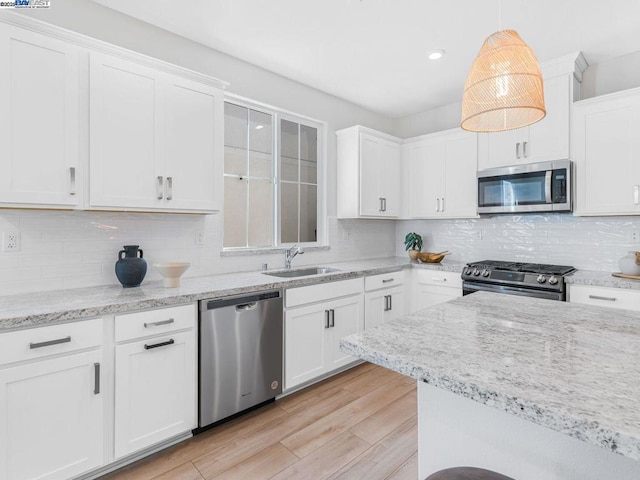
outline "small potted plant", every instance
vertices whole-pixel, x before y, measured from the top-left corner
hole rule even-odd
[[[404,244],[405,242],[405,251],[408,251],[409,258],[415,261],[422,248],[423,244],[422,236],[414,232],[409,232],[405,237]]]

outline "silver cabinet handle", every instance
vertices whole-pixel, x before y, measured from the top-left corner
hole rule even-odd
[[[640,186],[638,185],[634,185],[633,196],[634,194],[634,204],[637,205],[640,203]]]
[[[591,299],[609,301],[615,301],[618,299],[615,297],[609,297],[594,295],[589,295],[590,300]]]
[[[335,310],[333,309],[331,309],[329,310],[330,314],[330,327],[335,327]]]
[[[520,159],[520,142],[519,142],[517,143],[516,144],[516,158]]]
[[[172,339],[169,340],[164,342],[162,342],[155,344],[149,345],[145,344],[143,349],[147,350],[161,347],[166,346],[172,345],[176,342]]]
[[[444,212],[445,210],[445,199],[443,196],[441,199],[441,212]]]
[[[174,323],[175,320],[172,318],[168,318],[170,319],[159,321],[146,323],[145,321],[144,326],[144,328],[154,327],[157,326],[166,325]]]
[[[384,311],[390,311],[391,309],[391,295],[386,295],[384,296],[385,302],[385,306]]]
[[[173,178],[171,177],[167,177],[166,182],[167,187],[166,200],[172,200],[173,198],[173,192],[172,194],[173,188]]]
[[[29,345],[31,350],[32,349],[40,348],[44,347],[71,342],[71,338],[72,337],[68,336],[66,337],[42,342],[34,343],[30,343]]]
[[[448,280],[445,278],[432,277],[432,280],[436,281],[440,281],[445,282]]]
[[[527,158],[528,154],[527,152],[527,148],[528,142],[524,141],[526,142],[523,142],[523,157],[526,158]]]
[[[157,179],[157,198],[158,200],[162,200],[163,198],[163,178],[162,176],[158,176]]]
[[[383,198],[381,197],[379,197],[379,212],[383,212],[384,211],[383,208]]]
[[[436,205],[436,212],[440,212],[440,199],[439,197],[435,200],[437,200]]]
[[[394,281],[394,278],[390,278],[382,280],[382,283],[386,283]]]
[[[100,363],[94,363],[94,394],[96,395],[100,394],[100,389],[101,387],[100,382],[101,368]]]
[[[387,198],[383,197],[383,212],[386,212],[387,208],[386,199]]]
[[[391,311],[393,307],[392,306],[392,295],[389,295],[388,298],[388,310]]]
[[[70,185],[69,190],[69,194],[71,195],[75,195],[76,193],[76,168],[74,167],[69,167]]]
[[[329,310],[325,310],[325,327],[323,328],[327,329],[330,328],[330,319],[329,321],[330,314]]]

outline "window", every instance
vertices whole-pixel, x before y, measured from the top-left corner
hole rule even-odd
[[[224,230],[224,248],[261,248],[297,243],[315,243],[321,238],[318,219],[321,208],[320,170],[319,166],[322,124],[274,110],[261,108],[239,102],[227,101],[225,105]]]

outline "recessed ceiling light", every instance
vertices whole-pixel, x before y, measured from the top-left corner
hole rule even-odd
[[[428,58],[431,60],[438,60],[442,58],[445,54],[445,51],[441,49],[437,49],[432,51],[428,53]]]
[[[265,127],[262,125],[257,125],[255,128],[258,130],[262,129]]]

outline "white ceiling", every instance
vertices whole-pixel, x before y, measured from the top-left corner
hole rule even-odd
[[[188,0],[94,0],[99,3],[210,47],[390,117],[397,118],[458,101],[471,63],[486,36],[499,29],[499,0]],[[502,28],[515,29],[534,50],[542,62],[581,50],[590,64],[640,50],[640,0],[502,0]],[[446,50],[447,55],[438,62],[426,60],[426,52],[439,48]]]

